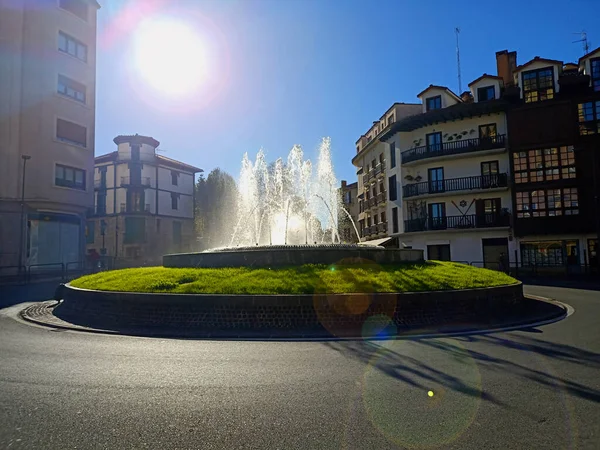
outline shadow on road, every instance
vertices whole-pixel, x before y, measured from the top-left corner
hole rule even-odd
[[[22,285],[0,285],[0,309],[24,302],[31,302],[44,301],[53,298],[55,290],[60,283],[60,281],[53,280],[44,282],[26,284]]]
[[[553,370],[547,371],[538,370],[534,364],[528,365],[519,364],[509,357],[497,357],[483,352],[465,348],[460,341],[470,344],[484,344],[508,350],[516,350],[530,353],[529,361],[535,361],[536,355],[600,371],[600,354],[591,352],[568,345],[548,342],[529,336],[515,336],[514,339],[487,334],[461,337],[434,339],[418,339],[407,341],[416,347],[404,353],[402,345],[396,347],[402,351],[396,351],[394,346],[387,346],[379,342],[359,341],[349,342],[329,341],[321,344],[344,355],[370,365],[389,376],[415,387],[425,389],[435,383],[449,389],[503,406],[502,402],[482,390],[476,388],[457,377],[447,374],[442,369],[444,364],[439,364],[439,368],[434,367],[434,361],[410,355],[431,355],[432,348],[445,354],[444,363],[461,364],[476,362],[479,369],[487,368],[493,371],[507,371],[510,375],[524,378],[552,388],[561,387],[571,394],[593,402],[600,403],[600,391],[556,374]]]

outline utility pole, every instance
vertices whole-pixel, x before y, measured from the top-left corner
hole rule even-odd
[[[18,267],[18,271],[20,274],[23,263],[23,259],[24,237],[25,237],[24,230],[25,226],[24,219],[24,214],[25,204],[24,200],[25,196],[25,187],[26,165],[27,160],[31,159],[31,156],[27,155],[20,155],[23,161],[22,174],[21,199],[20,210],[20,227],[19,250]]]
[[[462,92],[461,70],[460,61],[459,37],[460,30],[459,26],[455,28],[456,42],[456,49],[457,61],[458,83],[458,95],[460,96]]]

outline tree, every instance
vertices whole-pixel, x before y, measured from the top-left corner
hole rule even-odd
[[[196,184],[196,221],[195,226],[197,235],[201,240],[201,245],[204,249],[229,245],[235,224],[237,205],[237,185],[232,176],[217,167],[211,171],[206,179],[201,175]]]

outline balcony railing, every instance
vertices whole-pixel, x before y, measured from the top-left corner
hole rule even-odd
[[[377,197],[377,203],[385,203],[386,201],[386,191],[383,191],[378,193],[376,199]]]
[[[377,231],[378,233],[382,233],[387,232],[387,222],[382,222],[378,224],[377,225]]]
[[[502,174],[495,174],[489,175],[454,178],[437,181],[429,181],[411,184],[403,186],[403,194],[404,198],[414,197],[416,196],[449,192],[473,190],[479,190],[499,188],[504,188],[508,186],[508,175],[504,173]]]
[[[429,217],[420,219],[404,220],[404,232],[430,231],[453,229],[464,229],[483,228],[502,227],[509,226],[509,216],[493,213],[487,213],[479,215],[449,216],[441,217]]]
[[[121,186],[142,186],[149,187],[151,186],[151,182],[150,177],[142,177],[138,178],[132,177],[128,177],[122,176],[121,179]]]
[[[376,176],[380,174],[384,174],[385,172],[385,163],[383,162],[381,162],[375,167],[374,172],[374,176]]]
[[[120,206],[120,212],[123,213],[146,213],[150,212],[150,204],[140,205],[140,207],[136,208],[135,209],[133,205],[129,205],[129,206],[125,203],[121,203]]]
[[[402,163],[406,163],[428,158],[480,151],[501,148],[505,147],[505,135],[497,135],[492,137],[482,138],[463,139],[434,145],[419,147],[407,150],[401,153],[401,157]]]

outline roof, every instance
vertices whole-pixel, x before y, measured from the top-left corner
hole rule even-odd
[[[499,76],[489,75],[485,73],[467,85],[470,86],[480,81],[485,78],[501,80],[503,80],[503,78]]]
[[[390,237],[386,237],[384,238],[377,239],[366,241],[362,241],[361,240],[360,245],[371,246],[380,246],[394,238]]]
[[[151,146],[156,149],[160,144],[160,142],[151,137],[136,134],[134,135],[120,135],[114,138],[113,142],[118,145],[122,143],[129,143],[146,144]]]
[[[595,53],[600,52],[600,47],[597,48],[586,54],[580,58],[579,59],[579,63],[580,63],[585,59],[590,57],[594,55]]]
[[[417,97],[419,97],[429,90],[432,89],[439,89],[447,91],[447,92],[453,96],[458,100],[461,101],[460,97],[457,95],[447,87],[446,86],[442,86],[430,84],[427,88],[418,94],[417,93]]]
[[[384,113],[379,120],[373,122],[372,126],[368,129],[367,133],[372,129],[374,125],[385,118],[391,110],[397,106],[405,105],[414,106],[418,106],[422,104],[418,103],[414,103],[398,102],[394,102]],[[362,138],[366,136],[366,134],[362,134],[357,140],[354,144],[358,144]]]
[[[203,169],[198,168],[182,162],[160,155],[155,155],[157,160],[158,164],[193,173],[204,172]],[[118,157],[118,151],[114,151],[107,154],[95,157],[94,162],[96,164],[98,164],[117,161]],[[142,162],[147,163],[146,160]]]
[[[352,182],[354,183],[346,184],[346,186],[341,186],[341,189],[354,189],[358,187],[358,182]]]
[[[497,99],[479,103],[466,103],[462,102],[445,108],[432,110],[424,113],[407,117],[393,124],[390,129],[379,137],[381,141],[388,139],[396,133],[412,131],[432,124],[487,114],[505,111],[510,105],[509,101],[502,99]]]
[[[558,64],[563,65],[563,61],[555,60],[551,59],[541,58],[537,56],[533,58],[533,59],[522,65],[517,66],[514,71],[519,71],[523,69],[527,66],[532,64],[536,62],[543,62],[551,64]]]

